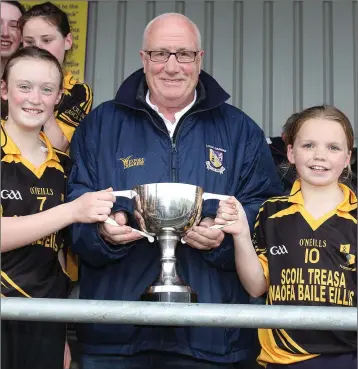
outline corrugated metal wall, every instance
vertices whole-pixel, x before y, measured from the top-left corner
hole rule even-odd
[[[279,0],[274,1],[252,0],[235,1],[231,0],[206,1],[200,0],[175,1],[90,1],[89,6],[89,22],[86,64],[86,79],[93,87],[95,95],[95,105],[113,97],[123,79],[141,66],[139,51],[145,26],[152,18],[162,13],[175,11],[185,14],[197,24],[202,34],[204,57],[204,69],[213,75],[232,96],[230,102],[250,115],[265,131],[267,135],[279,135],[286,119],[291,113],[314,104],[327,103],[334,104],[345,112],[354,123],[358,126],[358,2],[350,0],[322,1],[318,0],[305,0],[301,1]]]

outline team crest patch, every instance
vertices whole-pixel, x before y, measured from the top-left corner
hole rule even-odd
[[[218,173],[223,174],[226,168],[223,166],[224,154],[225,152],[226,154],[226,150],[208,145],[205,146],[210,150],[208,151],[209,155],[209,159],[210,160],[206,161],[206,165],[207,169]]]
[[[352,271],[356,271],[356,259],[355,255],[350,253],[351,250],[350,249],[351,245],[349,244],[341,244],[340,247],[340,252],[345,260],[345,262],[344,264],[340,264],[340,267],[345,270]]]

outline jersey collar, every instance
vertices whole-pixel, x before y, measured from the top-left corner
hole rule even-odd
[[[21,156],[21,152],[9,135],[6,132],[4,128],[5,122],[3,119],[1,122],[1,146],[5,155],[16,155]],[[40,132],[39,135],[40,140],[44,143],[47,149],[47,155],[46,162],[51,161],[55,161],[59,163],[60,161],[58,156],[54,150],[51,144],[51,143],[47,137],[43,132]]]
[[[349,212],[357,208],[357,198],[354,192],[347,186],[339,182],[339,185],[343,192],[344,198],[342,202],[337,206],[337,210],[345,212]],[[301,189],[301,184],[300,180],[296,180],[291,190],[288,202],[299,204],[304,206],[304,201]]]

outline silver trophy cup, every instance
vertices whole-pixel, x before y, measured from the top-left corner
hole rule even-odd
[[[197,296],[190,286],[183,283],[176,271],[176,261],[175,252],[178,242],[185,233],[200,222],[203,201],[210,199],[227,199],[228,196],[209,193],[205,193],[201,187],[187,184],[175,183],[154,183],[136,186],[132,191],[117,191],[113,193],[117,196],[122,196],[134,199],[134,215],[138,223],[140,231],[136,230],[153,242],[156,235],[161,248],[161,270],[160,274],[153,284],[147,288],[140,300],[151,301],[176,302],[197,302]],[[108,223],[113,224],[113,220],[109,218]]]

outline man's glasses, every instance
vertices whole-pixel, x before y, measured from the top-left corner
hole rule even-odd
[[[195,61],[196,56],[198,52],[196,51],[189,51],[183,50],[185,51],[172,52],[174,53],[167,51],[145,51],[149,56],[151,61],[154,62],[162,62],[164,63],[168,61],[171,55],[174,55],[178,63],[191,63]]]

